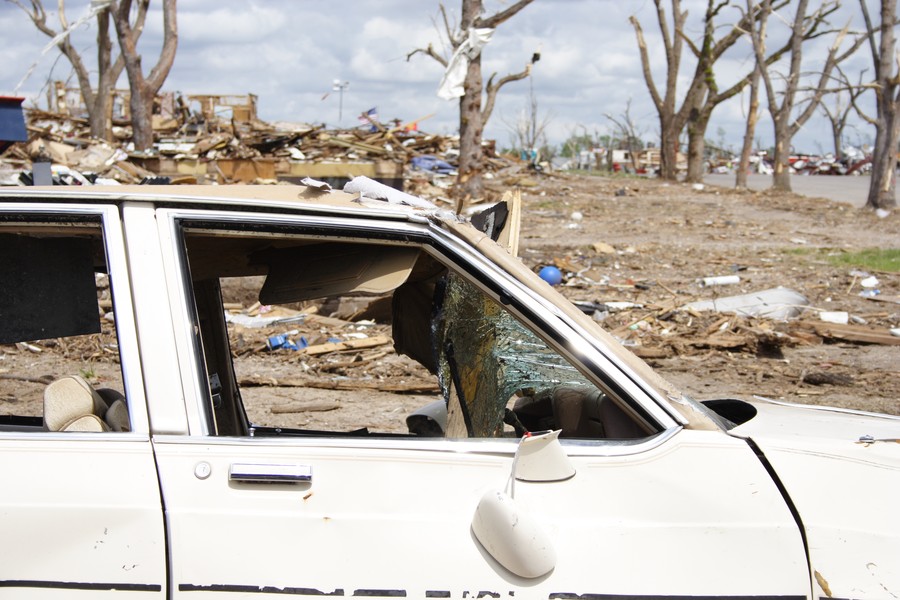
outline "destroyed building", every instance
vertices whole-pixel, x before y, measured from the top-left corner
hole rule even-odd
[[[49,87],[46,110],[32,107],[26,110],[28,142],[11,147],[0,158],[0,185],[20,185],[19,173],[30,172],[34,160],[49,160],[53,165],[54,183],[75,183],[104,182],[135,183],[159,177],[175,183],[297,183],[307,176],[339,186],[355,176],[365,176],[396,188],[403,188],[405,167],[425,171],[429,180],[442,177],[449,187],[458,146],[457,138],[423,133],[398,121],[389,126],[372,119],[363,128],[332,130],[322,124],[267,122],[258,118],[256,94],[236,95],[160,93],[155,100],[152,121],[155,143],[151,150],[140,152],[132,148],[128,90],[111,89],[108,115],[113,139],[107,141],[90,138],[88,113],[78,88],[69,88],[58,81]],[[498,159],[489,146],[489,161]],[[26,173],[24,183],[31,183],[31,175]]]

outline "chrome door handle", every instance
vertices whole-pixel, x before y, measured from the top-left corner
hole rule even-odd
[[[287,464],[255,464],[235,463],[230,466],[229,475],[229,481],[252,483],[297,483],[312,482],[312,467],[307,465]]]

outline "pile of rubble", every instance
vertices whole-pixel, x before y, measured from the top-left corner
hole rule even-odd
[[[324,126],[299,123],[267,123],[256,116],[256,96],[177,96],[166,94],[159,96],[153,117],[155,147],[146,151],[134,151],[130,126],[121,91],[113,91],[114,114],[111,119],[113,141],[102,141],[91,137],[86,112],[61,89],[58,97],[70,99],[53,103],[54,111],[26,109],[29,142],[13,145],[0,156],[0,185],[29,185],[34,182],[33,163],[51,162],[53,184],[128,183],[152,182],[160,178],[173,183],[296,183],[306,177],[327,181],[348,179],[363,175],[400,189],[411,170],[440,187],[449,187],[458,154],[458,138],[418,132],[417,123],[404,124],[398,120],[387,126],[369,115],[359,128],[331,130]],[[486,147],[489,168],[505,165],[489,143]]]

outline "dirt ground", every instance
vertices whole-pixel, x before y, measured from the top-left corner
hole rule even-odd
[[[892,248],[900,244],[900,222],[896,214],[885,218],[835,202],[782,193],[740,192],[719,188],[662,183],[656,180],[555,174],[497,176],[489,185],[498,194],[517,187],[524,194],[520,256],[534,271],[553,263],[565,274],[560,290],[570,300],[605,305],[614,302],[633,303],[635,307],[595,315],[606,327],[665,376],[697,399],[759,396],[808,404],[824,404],[900,415],[900,344],[842,341],[798,324],[820,323],[820,311],[848,311],[857,327],[870,328],[893,342],[888,330],[900,326],[900,273],[875,273],[880,293],[875,300],[860,297],[862,277],[850,266],[832,266],[828,256],[870,248]],[[253,420],[274,425],[348,429],[360,426],[402,432],[407,413],[437,398],[437,393],[399,393],[388,388],[426,385],[434,380],[414,362],[374,349],[313,359],[289,356],[276,365],[262,353],[250,353],[236,362],[245,385],[245,396]],[[673,310],[689,302],[766,290],[780,286],[791,288],[809,299],[809,307],[789,322]],[[704,288],[697,280],[717,275],[738,275],[739,284]],[[340,337],[349,327],[316,327],[315,321],[306,324],[312,335]],[[360,381],[372,386],[361,397],[329,388],[337,383],[351,387]],[[389,334],[387,326],[370,325],[368,335]],[[417,191],[439,196],[441,190],[422,186]],[[245,332],[259,344],[265,332]],[[293,386],[276,385],[296,378],[303,374]],[[301,385],[316,380],[314,389]]]
[[[808,404],[824,404],[900,415],[900,343],[887,332],[900,326],[900,273],[874,272],[881,293],[873,299],[860,297],[862,275],[828,260],[831,255],[871,248],[896,248],[900,243],[900,217],[896,212],[886,218],[836,202],[781,193],[742,192],[706,186],[702,189],[648,179],[568,175],[498,175],[489,183],[494,192],[517,188],[524,194],[520,256],[530,268],[556,264],[565,275],[559,290],[572,301],[594,304],[594,318],[689,395],[699,399],[760,396]],[[376,431],[405,432],[405,415],[439,397],[434,378],[410,359],[392,354],[390,343],[312,356],[286,350],[271,352],[264,347],[267,337],[286,331],[286,326],[257,329],[230,325],[236,370],[251,421],[264,425],[345,431],[364,426]],[[103,339],[61,345],[52,341],[35,344],[43,353],[7,345],[0,348],[0,414],[40,414],[40,398],[45,383],[64,374],[83,373],[98,387],[121,385],[115,358],[108,348],[115,340],[107,323]],[[688,302],[760,291],[785,285],[810,300],[798,318],[785,322],[679,309]],[[376,322],[350,322],[366,304],[348,304],[323,308],[292,328],[313,345],[365,336],[390,335],[390,326]],[[877,344],[842,339],[820,329],[820,311],[847,311],[854,327],[876,333]],[[737,274],[737,284],[703,287],[700,278]],[[226,299],[249,308],[254,300],[231,288]],[[426,185],[422,191],[438,195],[444,192]]]
[[[669,312],[669,308],[698,300],[749,293],[784,286],[803,294],[811,303],[797,319],[819,322],[820,311],[847,311],[858,325],[885,333],[900,326],[900,273],[873,272],[881,293],[872,300],[860,296],[862,276],[848,266],[833,266],[828,256],[871,248],[897,248],[900,243],[900,221],[896,212],[886,218],[836,202],[785,193],[736,191],[717,187],[664,183],[657,180],[555,175],[532,179],[526,191],[521,254],[529,265],[568,264],[591,278],[570,277],[560,290],[573,301],[630,301],[644,307],[610,314],[603,326],[637,345],[631,347],[687,393],[699,399],[761,396],[808,404],[824,404],[900,415],[900,345],[857,343],[796,333],[796,325],[707,313],[695,316]],[[703,288],[698,279],[719,275],[738,275],[739,284]],[[787,338],[771,343],[758,332],[787,331]]]

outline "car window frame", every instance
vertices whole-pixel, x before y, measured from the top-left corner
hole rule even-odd
[[[599,447],[614,448],[612,454],[629,454],[667,439],[683,427],[622,368],[587,341],[577,327],[548,301],[539,298],[506,273],[458,239],[437,228],[424,219],[379,219],[370,215],[351,217],[316,214],[249,213],[226,209],[202,209],[158,207],[156,213],[163,240],[162,248],[166,264],[177,265],[178,273],[169,275],[173,325],[180,330],[179,360],[185,374],[187,363],[192,364],[191,373],[183,382],[187,413],[201,416],[190,421],[188,435],[209,441],[226,439],[232,442],[246,438],[210,435],[209,419],[204,415],[209,401],[209,390],[202,373],[203,353],[196,328],[186,251],[182,242],[182,228],[198,229],[204,226],[241,231],[294,228],[294,234],[336,241],[407,243],[425,248],[439,260],[452,267],[494,300],[506,305],[528,327],[546,333],[551,331],[555,339],[547,344],[578,367],[600,389],[607,389],[599,373],[613,373],[630,400],[650,415],[659,426],[659,432],[637,440],[567,440],[563,442],[580,452]],[[478,439],[458,440],[431,439],[391,441],[384,438],[368,438],[364,440],[323,436],[314,438],[291,438],[289,443],[322,446],[359,445],[384,447],[421,448],[424,441],[429,449],[452,447],[458,451],[460,444],[474,444],[484,449],[486,445],[509,448],[505,440]],[[511,299],[499,298],[500,279],[515,293]],[[266,438],[266,442],[283,443],[287,440]],[[339,235],[324,235],[332,231]]]
[[[66,432],[2,432],[2,436],[58,436],[68,439],[86,436],[93,440],[100,436],[112,436],[116,439],[131,438],[149,439],[149,423],[132,296],[129,263],[125,249],[123,230],[119,209],[116,204],[77,204],[48,202],[37,203],[0,202],[0,219],[6,220],[4,216],[15,213],[18,219],[24,214],[51,221],[64,218],[99,218],[110,282],[116,334],[119,353],[119,361],[131,428],[131,432],[92,432],[88,433]]]

